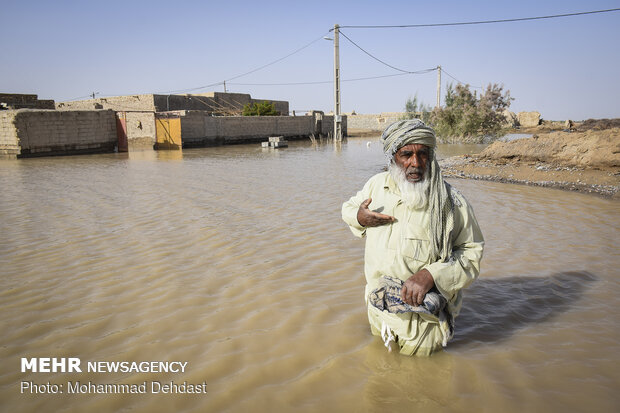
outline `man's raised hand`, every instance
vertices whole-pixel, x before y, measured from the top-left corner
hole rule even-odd
[[[361,203],[357,213],[357,219],[359,224],[365,227],[374,227],[389,224],[395,222],[395,217],[373,211],[369,210],[369,206],[373,199],[370,198]]]

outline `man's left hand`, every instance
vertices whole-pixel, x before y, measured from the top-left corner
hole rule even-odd
[[[426,293],[435,285],[434,280],[430,272],[426,269],[422,269],[407,279],[403,285],[401,292],[401,299],[406,303],[413,306],[419,306],[423,304]]]

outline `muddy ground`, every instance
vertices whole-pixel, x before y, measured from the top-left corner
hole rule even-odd
[[[479,154],[453,157],[440,161],[445,177],[456,177],[552,187],[595,194],[620,199],[620,119],[600,119],[575,123],[571,131],[563,129],[564,125],[557,122],[548,122],[533,128],[514,130],[519,133],[532,133],[533,137],[506,142],[496,141]]]

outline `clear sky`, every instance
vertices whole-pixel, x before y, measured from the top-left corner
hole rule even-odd
[[[99,97],[148,93],[165,93],[215,84],[192,92],[224,91],[223,80],[230,92],[250,93],[252,97],[290,101],[290,110],[333,110],[333,42],[322,39],[334,25],[398,25],[508,19],[618,8],[620,1],[529,0],[513,1],[363,1],[253,1],[131,1],[53,1],[1,0],[0,5],[1,48],[0,73],[0,92],[38,94],[40,99],[71,100],[97,92]],[[553,120],[620,117],[620,12],[511,23],[445,27],[377,29],[342,28],[342,32],[367,51],[390,65],[412,72],[442,65],[442,101],[447,82],[457,82],[445,74],[476,87],[498,82],[514,96],[512,111],[540,110],[543,118]],[[400,73],[374,60],[341,36],[340,41],[342,112],[367,113],[403,111],[406,99],[417,94],[419,101],[435,105],[437,72],[360,81],[345,80]],[[245,76],[233,78],[281,58],[308,44],[304,49],[272,65]],[[278,85],[274,84],[324,81],[328,83],[304,85]]]

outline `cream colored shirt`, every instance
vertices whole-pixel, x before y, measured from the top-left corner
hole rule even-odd
[[[405,280],[421,269],[427,269],[431,274],[437,288],[448,301],[448,309],[455,318],[459,314],[462,299],[461,290],[469,285],[478,277],[483,250],[484,240],[472,209],[462,195],[452,188],[451,191],[455,214],[454,221],[452,256],[448,262],[439,262],[436,257],[431,256],[430,240],[427,230],[430,218],[426,209],[409,209],[401,199],[400,191],[388,171],[373,176],[356,195],[342,205],[342,217],[356,237],[366,238],[365,256],[366,302],[369,292],[375,288],[378,278],[387,275]],[[420,339],[429,324],[436,323],[436,319],[409,314],[403,317],[377,313],[369,305],[369,318],[374,334],[380,326],[375,325],[383,319],[391,319],[390,325],[401,339],[408,340]],[[368,198],[372,198],[369,209],[396,217],[396,222],[378,227],[362,227],[357,220],[357,214],[360,204]]]

